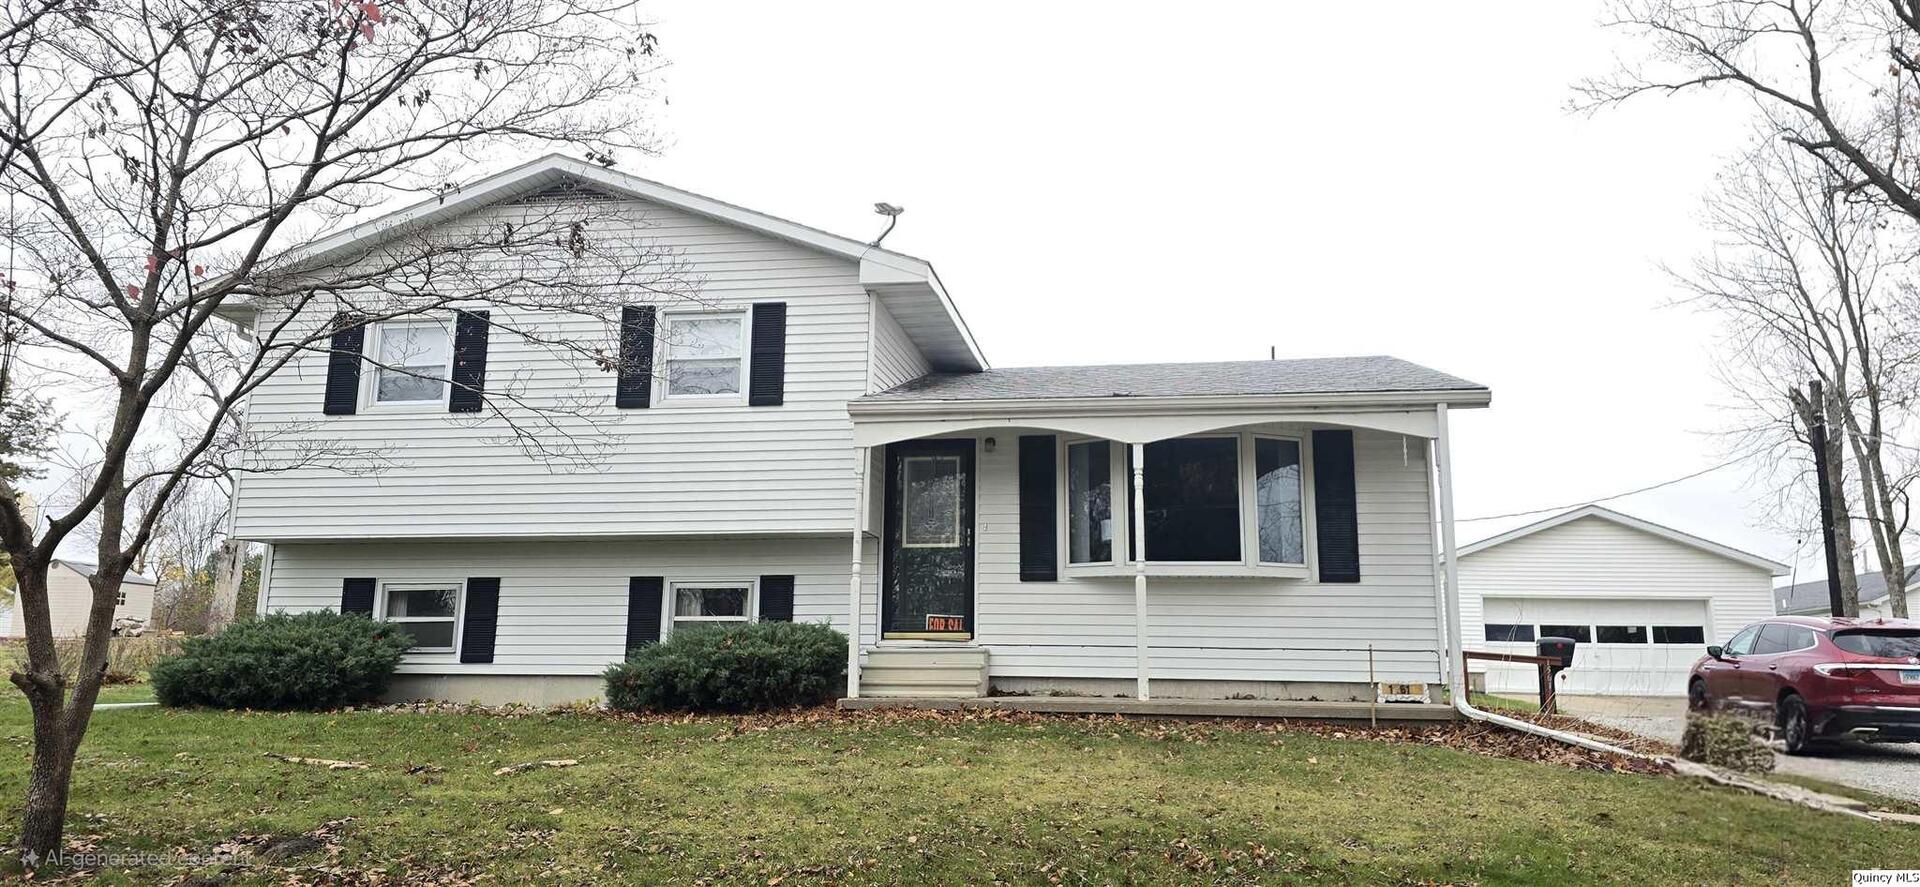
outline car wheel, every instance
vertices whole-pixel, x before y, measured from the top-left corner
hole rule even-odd
[[[1780,733],[1787,754],[1798,755],[1806,753],[1812,744],[1811,727],[1806,705],[1803,699],[1797,694],[1789,694],[1779,702],[1777,720]]]
[[[1708,696],[1705,680],[1696,678],[1689,683],[1688,690],[1688,702],[1689,710],[1696,712],[1704,712],[1709,709],[1711,702]]]

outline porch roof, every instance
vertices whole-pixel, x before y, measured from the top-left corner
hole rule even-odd
[[[874,446],[915,438],[1001,427],[1042,429],[1136,443],[1260,424],[1297,423],[1367,428],[1427,438],[1436,437],[1435,406],[1483,407],[1492,399],[1487,387],[1389,356],[1239,362],[1012,368],[960,374],[938,373],[848,402],[857,446]]]
[[[893,403],[905,401],[993,401],[1076,398],[1334,394],[1405,392],[1488,392],[1485,386],[1391,356],[1371,356],[1222,362],[1025,367],[990,369],[979,372],[929,374],[885,391],[861,397],[856,403]]]

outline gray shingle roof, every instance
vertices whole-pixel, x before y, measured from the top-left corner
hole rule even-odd
[[[54,563],[64,565],[90,579],[98,568],[95,563],[64,559],[54,559]],[[152,585],[157,585],[155,580],[138,573],[130,571],[123,578],[123,584]]]
[[[1163,397],[1227,395],[1322,394],[1483,390],[1485,386],[1388,356],[1365,356],[1254,361],[1002,368],[973,373],[934,373],[859,399],[863,402],[918,400],[943,401],[1118,397]]]
[[[1816,581],[1776,588],[1774,592],[1777,613],[1785,615],[1789,614],[1826,613],[1830,606],[1830,600],[1827,581],[1823,578]],[[1858,574],[1857,579],[1860,603],[1870,603],[1887,597],[1888,591],[1884,576],[1879,570]],[[1908,585],[1912,584],[1920,575],[1920,565],[1908,569]]]

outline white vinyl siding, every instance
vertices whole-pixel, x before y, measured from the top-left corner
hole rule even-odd
[[[1433,553],[1424,441],[1383,432],[1355,430],[1362,583],[1320,584],[1306,580],[1151,578],[1149,584],[1151,678],[1250,681],[1366,682],[1368,645],[1373,644],[1379,681],[1439,681]],[[991,649],[989,665],[992,677],[1135,678],[1134,592],[1131,577],[1093,578],[1063,575],[1057,582],[1020,582],[1018,564],[1017,428],[977,435],[997,438],[993,452],[978,448],[976,642]],[[863,642],[872,643],[876,601],[873,582],[864,583]],[[1261,431],[1298,435],[1301,429],[1275,427]]]
[[[814,539],[612,540],[597,541],[308,543],[276,545],[268,609],[336,609],[345,576],[369,576],[384,582],[435,581],[452,576],[500,576],[499,629],[494,663],[461,665],[411,656],[404,673],[594,675],[623,655],[628,577],[659,576],[673,584],[726,584],[773,574],[795,575],[795,620],[846,626],[848,539],[838,536]],[[1423,446],[1412,440],[1405,465],[1398,435],[1356,430],[1363,583],[1355,585],[1276,579],[1153,579],[1149,585],[1154,678],[1249,681],[1366,681],[1368,644],[1375,645],[1379,680],[1436,681],[1434,591]],[[1130,578],[1064,578],[1054,583],[1021,583],[1018,573],[1017,429],[987,433],[998,441],[993,453],[978,450],[976,643],[990,648],[994,677],[1133,678],[1133,592]],[[875,643],[877,538],[869,536],[863,551],[862,643]]]
[[[321,467],[248,475],[236,501],[236,535],[276,541],[482,536],[503,537],[845,533],[851,520],[853,443],[845,403],[868,388],[869,299],[853,262],[664,207],[632,201],[647,224],[640,231],[597,230],[596,236],[644,238],[657,250],[674,250],[699,288],[702,310],[747,310],[754,301],[781,301],[788,305],[784,406],[776,408],[678,403],[646,409],[616,410],[612,402],[616,378],[584,358],[565,360],[506,329],[536,323],[544,334],[613,343],[618,316],[598,320],[494,306],[486,378],[491,407],[480,414],[365,410],[358,415],[329,417],[320,414],[327,365],[324,354],[309,354],[255,391],[248,409],[249,429],[260,442],[255,460],[290,457],[324,441],[356,448],[387,447],[390,466],[353,475]],[[507,441],[506,424],[492,413],[506,387],[533,404],[552,407],[584,400],[592,422],[555,415],[565,434],[539,427],[551,444],[584,443],[586,457],[572,461],[537,460]],[[498,225],[526,208],[500,205],[480,211],[461,224]],[[331,308],[311,312],[314,325],[329,319]]]
[[[1533,645],[1488,645],[1481,627],[1488,622],[1679,625],[1703,618],[1708,643],[1723,643],[1747,624],[1772,615],[1772,577],[1767,570],[1596,516],[1586,516],[1461,557],[1461,610],[1467,648],[1515,652]],[[1644,692],[1681,694],[1685,687],[1663,685]],[[1679,655],[1690,661],[1701,651],[1691,647]],[[1579,662],[1600,664],[1576,652]]]
[[[541,542],[473,542],[291,543],[275,546],[268,611],[338,609],[344,577],[373,577],[382,583],[439,582],[451,577],[500,577],[495,661],[488,664],[458,664],[448,655],[409,654],[402,673],[597,675],[609,664],[623,659],[630,576],[661,576],[665,581],[669,606],[674,587],[747,585],[762,575],[795,575],[794,619],[798,622],[830,622],[844,631],[846,621],[848,541],[841,539],[774,539]]]
[[[875,298],[872,305],[873,319],[873,343],[870,391],[884,391],[931,372],[930,364],[886,307]]]

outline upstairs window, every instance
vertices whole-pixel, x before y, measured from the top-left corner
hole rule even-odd
[[[417,321],[391,321],[374,325],[372,331],[375,340],[372,351],[374,358],[371,400],[373,404],[432,404],[444,402],[451,365],[451,344],[448,330],[440,323]]]
[[[663,314],[660,341],[662,354],[664,395],[669,398],[737,399],[745,387],[744,355],[746,351],[746,325],[744,313],[715,314]]]

